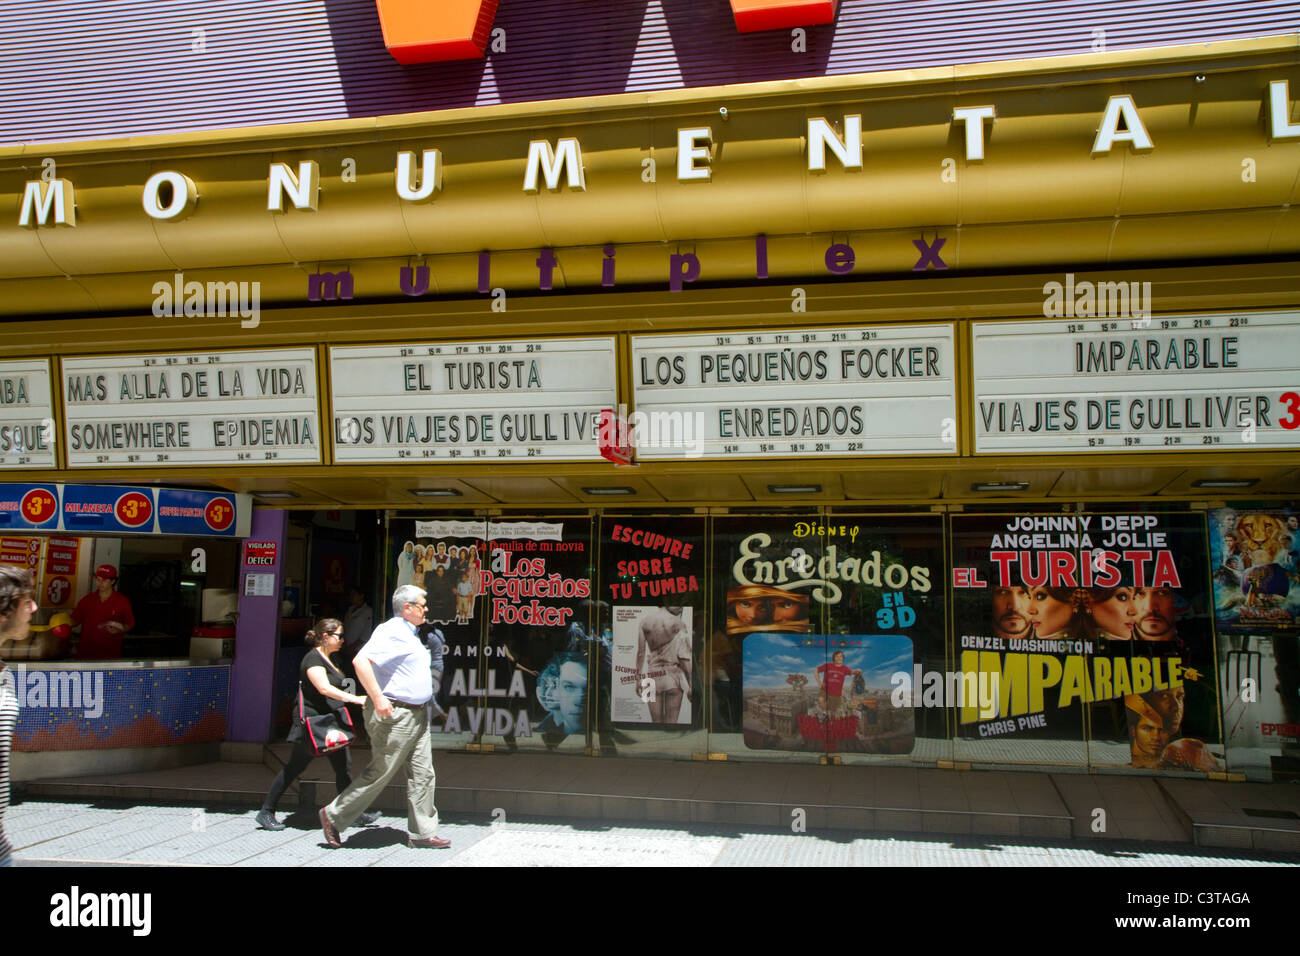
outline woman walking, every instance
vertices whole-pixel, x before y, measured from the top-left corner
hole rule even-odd
[[[343,644],[343,626],[338,619],[326,618],[317,623],[316,628],[307,632],[306,641],[314,648],[304,656],[300,669],[300,680],[305,718],[326,714],[347,704],[364,705],[366,698],[343,690],[345,677],[331,657]],[[314,754],[304,729],[296,714],[288,739],[295,745],[288,762],[273,783],[255,820],[261,828],[275,831],[284,829],[285,825],[276,819],[274,811],[276,804],[287,788],[312,761]],[[350,784],[350,748],[345,747],[326,754],[335,772],[337,790],[341,792]],[[360,825],[369,825],[379,818],[378,811],[359,817]]]

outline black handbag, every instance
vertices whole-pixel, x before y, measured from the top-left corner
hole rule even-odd
[[[323,714],[307,714],[301,683],[300,684],[297,706],[297,720],[302,727],[313,753],[318,756],[327,754],[350,746],[356,739],[357,735],[351,715],[345,706]]]

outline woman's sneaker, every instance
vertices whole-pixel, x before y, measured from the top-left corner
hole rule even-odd
[[[273,810],[262,809],[257,813],[256,820],[258,826],[265,830],[272,831],[279,831],[285,829],[285,825],[277,820]]]

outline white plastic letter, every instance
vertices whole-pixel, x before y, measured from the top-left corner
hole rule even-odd
[[[177,221],[192,210],[191,205],[196,199],[197,195],[195,185],[191,179],[176,171],[164,171],[153,174],[145,183],[142,198],[142,204],[145,212],[152,218],[164,220]],[[170,202],[165,206],[161,204],[159,193],[163,184],[169,184],[171,188]]]
[[[548,190],[560,189],[560,174],[567,171],[567,181],[570,188],[585,191],[585,172],[582,165],[581,146],[576,138],[569,137],[557,140],[557,148],[553,149],[548,141],[530,141],[524,187],[525,192],[538,192],[538,175],[540,166]]]
[[[272,163],[269,168],[267,210],[275,212],[284,212],[284,195],[289,196],[294,208],[316,210],[318,206],[319,196],[319,167],[316,161],[299,162],[299,169],[296,175],[286,163]]]
[[[1134,150],[1153,150],[1153,144],[1149,135],[1139,117],[1135,103],[1129,94],[1110,97],[1092,149],[1092,156],[1108,153],[1116,142],[1128,142]],[[1117,127],[1122,116],[1126,129],[1121,132]]]
[[[75,226],[75,213],[74,190],[72,183],[64,179],[54,179],[46,183],[36,180],[26,181],[19,219],[19,226],[29,226],[44,225],[53,213],[53,223]]]
[[[827,146],[846,169],[862,169],[861,115],[844,116],[845,137],[842,142],[828,120],[819,117],[809,119],[807,128],[808,148],[808,170],[814,172],[826,172],[826,152]]]
[[[1300,124],[1293,124],[1289,122],[1289,89],[1287,80],[1276,80],[1269,83],[1271,130],[1271,139],[1291,139],[1300,138]]]
[[[677,180],[682,181],[707,181],[711,180],[710,149],[712,142],[711,128],[678,129],[677,170]],[[696,167],[696,162],[701,160],[705,165]],[[696,145],[702,141],[704,146]]]
[[[410,201],[422,201],[430,198],[442,189],[442,159],[440,150],[423,150],[421,164],[421,169],[418,187],[413,172],[414,152],[402,151],[397,154],[396,181],[397,194],[402,199]]]
[[[984,122],[986,118],[991,124],[996,118],[995,106],[982,106],[980,107],[958,107],[953,110],[953,121],[965,123],[966,151],[967,162],[978,162],[984,160]]]

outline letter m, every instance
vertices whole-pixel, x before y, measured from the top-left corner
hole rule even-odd
[[[25,227],[33,227],[46,224],[52,213],[54,223],[75,226],[75,213],[74,188],[69,180],[55,179],[47,183],[38,180],[26,182],[20,212],[19,225]]]
[[[563,138],[557,141],[557,149],[553,149],[548,141],[541,140],[530,142],[524,188],[526,192],[538,192],[538,174],[540,169],[544,176],[547,190],[559,189],[561,173],[567,171],[568,187],[578,190],[585,190],[585,176],[582,166],[581,148],[576,138]]]
[[[354,286],[353,276],[349,270],[342,270],[337,273],[331,272],[315,273],[308,276],[308,300],[315,302],[323,300],[332,301],[336,299],[350,300],[353,298]]]
[[[80,681],[80,672],[55,671],[50,673],[49,687],[50,701],[52,706],[72,708],[81,706]]]
[[[130,895],[126,893],[101,893],[100,897],[101,901],[101,926],[129,926],[132,909],[132,903]]]
[[[205,313],[206,317],[224,317],[228,315],[228,308],[233,311],[237,306],[239,301],[239,287],[237,282],[233,281],[220,282],[216,281],[206,283],[207,303]]]
[[[1097,282],[1097,316],[1128,317],[1130,313],[1129,288],[1127,282]]]

